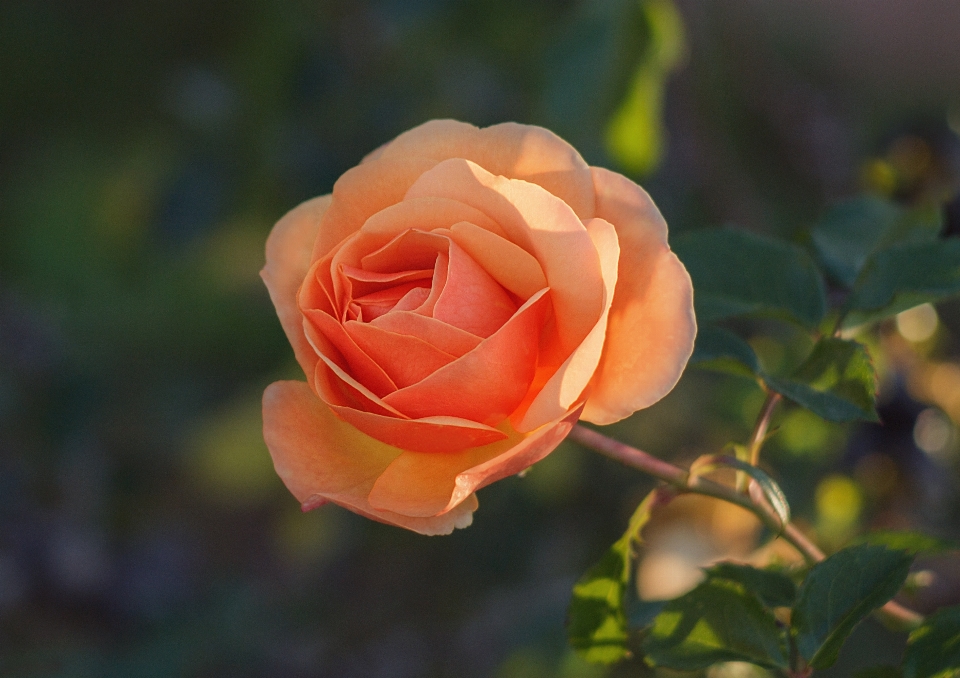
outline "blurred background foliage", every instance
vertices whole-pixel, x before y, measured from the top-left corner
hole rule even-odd
[[[274,474],[260,432],[259,398],[266,383],[300,375],[257,273],[271,224],[298,201],[329,191],[336,178],[376,146],[430,117],[454,117],[482,125],[508,120],[546,125],[574,143],[591,163],[614,167],[644,181],[674,231],[732,223],[809,245],[808,228],[838,199],[868,191],[905,205],[945,210],[947,232],[960,235],[960,7],[952,0],[811,0],[354,0],[198,2],[7,0],[0,4],[0,676],[590,677],[604,674],[567,651],[562,620],[573,581],[618,535],[651,481],[568,443],[525,475],[485,489],[472,528],[434,540],[373,523],[331,506],[303,515]],[[791,499],[798,518],[831,548],[867,527],[915,528],[957,537],[960,433],[960,304],[952,302],[905,312],[867,339],[881,372],[881,425],[837,426],[801,409],[784,409],[765,462]],[[746,437],[763,397],[754,383],[692,370],[664,402],[609,429],[617,437],[680,463]],[[757,530],[741,513],[703,501],[677,505],[656,520],[639,580],[646,595],[672,595],[699,562],[752,551]],[[810,346],[781,325],[745,320],[741,328],[770,374],[797,363]],[[923,560],[912,604],[923,610],[960,601],[960,567],[951,555]],[[904,641],[869,621],[855,635],[829,677],[898,657]],[[714,668],[711,677],[763,675],[742,665]],[[636,663],[615,668],[614,675],[646,675]]]

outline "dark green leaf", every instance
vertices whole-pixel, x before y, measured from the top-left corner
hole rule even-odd
[[[901,244],[878,251],[871,259],[863,273],[849,304],[849,311],[845,325],[850,326],[889,316],[924,302],[932,302],[960,293],[960,240],[952,239],[926,242]]]
[[[751,346],[735,334],[727,330],[711,325],[706,325],[698,329],[694,352],[689,363],[702,368],[753,378],[761,372],[758,360]]]
[[[793,244],[740,230],[726,229],[707,229],[683,234],[674,241],[673,249],[688,269],[694,284],[696,315],[701,322],[742,315],[763,314],[789,318],[809,327],[816,327],[826,312],[823,282],[819,272],[806,252]]]
[[[935,208],[924,208],[908,210],[875,196],[865,195],[840,203],[831,208],[812,230],[811,234],[816,253],[826,269],[834,278],[848,287],[853,287],[859,275],[875,252],[886,247],[907,242],[929,241],[936,238],[942,227],[942,212]]]
[[[899,668],[891,666],[878,666],[858,671],[854,676],[854,678],[903,678],[903,673]]]
[[[960,605],[940,609],[926,620],[924,624],[910,634],[905,653],[903,664],[905,678],[952,678],[960,675]]]
[[[571,646],[588,661],[605,664],[615,663],[629,656],[628,643],[628,625],[624,605],[624,596],[631,576],[634,543],[640,540],[640,533],[648,519],[659,490],[654,490],[644,500],[636,510],[624,535],[614,543],[600,561],[589,569],[573,587],[573,593],[568,612],[568,636]]]
[[[724,579],[737,582],[756,595],[767,607],[787,607],[792,606],[796,597],[796,587],[792,579],[784,573],[771,570],[758,569],[750,566],[732,563],[720,563],[706,570],[708,578]]]
[[[697,670],[722,661],[748,661],[762,666],[786,668],[788,661],[784,647],[784,636],[774,617],[754,595],[735,582],[719,579],[708,579],[685,596],[669,602],[657,617],[643,644],[643,650],[648,663],[683,670]]]
[[[703,455],[692,463],[690,467],[690,474],[701,475],[722,466],[730,467],[745,473],[753,479],[761,489],[765,497],[780,519],[782,526],[790,521],[790,511],[789,504],[783,491],[773,479],[761,469],[737,458],[726,455]]]
[[[890,202],[873,196],[862,196],[834,205],[813,228],[811,234],[815,249],[826,270],[841,283],[852,287],[872,250],[901,215],[901,210]]]
[[[921,553],[940,553],[946,551],[960,549],[960,544],[949,540],[941,539],[920,533],[907,531],[887,531],[883,530],[865,534],[856,539],[856,543],[865,543],[885,546],[890,549],[905,551],[913,555]]]
[[[773,389],[824,418],[836,422],[859,420],[878,421],[875,409],[876,383],[876,374],[869,354],[863,345],[854,341],[828,337],[818,341],[808,358],[789,379],[767,378],[766,383]]]
[[[843,549],[813,566],[800,587],[792,619],[792,626],[799,652],[815,668],[824,668],[833,664],[844,641],[856,625],[871,612],[884,604],[897,593],[905,581],[913,557],[902,551],[890,550],[884,547],[864,544]]]

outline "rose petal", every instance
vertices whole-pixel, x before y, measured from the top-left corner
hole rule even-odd
[[[379,273],[350,266],[342,265],[339,272],[350,284],[349,294],[354,297],[359,297],[390,288],[402,283],[431,279],[433,275],[432,267],[419,270],[408,270],[385,273]]]
[[[581,410],[577,408],[557,421],[551,422],[526,436],[514,432],[504,441],[483,447],[445,455],[433,455],[408,451],[397,457],[379,477],[369,495],[370,504],[378,509],[401,512],[407,515],[430,516],[441,514],[458,505],[475,491],[491,483],[519,472],[540,460],[556,448],[576,422]]]
[[[382,442],[406,450],[413,450],[438,455],[486,445],[506,438],[505,434],[495,428],[462,418],[442,416],[435,416],[412,419],[400,419],[343,406],[332,405],[331,407],[342,419],[366,434]]]
[[[610,223],[596,217],[585,224],[600,257],[605,293],[604,309],[599,320],[584,340],[545,384],[533,400],[529,408],[516,426],[517,430],[523,432],[534,430],[568,412],[575,402],[582,402],[582,395],[595,373],[601,357],[607,332],[607,319],[614,297],[618,274],[618,263],[621,254],[616,231]]]
[[[567,355],[578,346],[600,317],[603,305],[603,281],[597,252],[581,221],[565,203],[535,184],[495,176],[473,163],[459,158],[442,162],[421,176],[407,193],[407,199],[432,196],[458,200],[484,211],[506,231],[508,238],[528,251],[536,257],[550,286],[558,333]]]
[[[494,425],[498,424],[511,413],[523,398],[533,378],[537,357],[540,330],[549,301],[548,290],[543,290],[531,298],[523,307],[494,334],[479,344],[477,348],[416,384],[384,396],[384,401],[406,415],[415,418],[430,416],[453,416]]]
[[[317,359],[316,354],[304,335],[303,324],[297,301],[298,290],[310,267],[310,256],[322,216],[330,205],[331,196],[323,196],[305,202],[292,210],[279,220],[270,233],[265,247],[266,263],[260,274],[263,279],[284,331],[294,350],[295,356],[305,373],[308,380],[312,379]]]
[[[314,246],[311,260],[315,261],[323,257],[347,237],[357,232],[370,217],[385,208],[401,201],[409,186],[425,171],[437,163],[424,157],[409,156],[389,159],[382,158],[358,165],[342,175],[334,185],[331,201],[321,220],[319,235]]]
[[[668,393],[677,382],[692,352],[696,333],[692,283],[683,265],[670,250],[666,242],[667,228],[659,212],[645,191],[624,176],[599,168],[593,168],[597,197],[597,215],[615,225],[620,242],[621,252],[618,281],[610,314],[604,351],[590,390],[582,418],[599,425],[612,423],[654,403]]]
[[[376,362],[359,347],[346,331],[340,322],[324,312],[315,310],[302,311],[306,320],[305,329],[309,337],[319,334],[334,346],[345,359],[352,373],[361,383],[379,396],[395,391],[396,385]],[[334,357],[318,345],[317,350],[333,360]]]
[[[316,397],[304,382],[282,381],[271,384],[265,391],[263,402],[264,436],[277,473],[294,496],[308,507],[318,505],[328,500],[384,523],[401,526],[425,534],[448,534],[455,528],[469,525],[477,505],[475,497],[466,497],[461,504],[440,516],[417,517],[376,509],[369,504],[368,496],[378,476],[402,451],[373,439],[340,420]]]
[[[539,264],[534,257],[517,245],[485,229],[468,222],[460,222],[450,227],[450,237],[497,282],[512,293],[525,300],[548,285]]]
[[[423,340],[448,354],[459,357],[472,350],[482,341],[480,337],[433,318],[416,313],[394,309],[392,312],[377,318],[370,322],[371,325],[393,332],[413,336]]]
[[[401,158],[415,155],[428,157],[437,162],[453,158],[462,158],[472,161],[493,174],[538,184],[568,204],[581,219],[593,218],[595,204],[593,184],[588,165],[574,148],[555,134],[541,127],[511,123],[504,123],[481,129],[468,124],[451,120],[433,120],[406,132],[380,150],[379,158]]]
[[[393,333],[368,324],[349,320],[344,325],[347,332],[361,349],[375,361],[400,389],[415,384],[457,358],[446,353],[420,339],[407,335]]]

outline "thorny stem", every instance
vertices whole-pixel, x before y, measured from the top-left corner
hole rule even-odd
[[[766,501],[754,499],[739,492],[734,488],[700,476],[692,475],[686,470],[578,424],[574,426],[569,436],[573,440],[604,455],[649,474],[671,485],[680,493],[693,493],[717,498],[742,507],[753,513],[769,528],[793,546],[810,565],[819,562],[826,558],[822,550],[805,535],[791,522],[781,525],[778,515]],[[891,601],[877,611],[885,620],[900,628],[911,629],[918,627],[925,619],[916,612]]]

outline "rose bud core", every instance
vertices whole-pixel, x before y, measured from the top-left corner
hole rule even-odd
[[[623,175],[587,165],[572,146],[544,128],[508,123],[482,129],[442,119],[419,126],[373,152],[336,182],[332,194],[309,200],[282,217],[269,236],[262,276],[307,382],[279,381],[267,387],[263,401],[264,436],[280,478],[306,510],[330,501],[364,516],[426,534],[444,534],[471,523],[478,488],[527,468],[553,451],[580,418],[596,424],[610,424],[658,401],[675,386],[691,354],[696,331],[690,277],[667,243],[667,226],[647,193]]]

